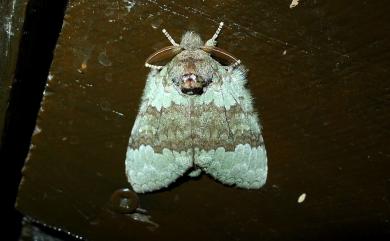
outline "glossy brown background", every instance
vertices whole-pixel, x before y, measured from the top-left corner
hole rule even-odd
[[[350,240],[356,237],[379,238],[390,236],[389,110],[390,92],[388,75],[389,41],[389,20],[387,2],[325,1],[301,1],[297,7],[289,9],[290,1],[124,1],[76,1],[70,1],[52,66],[29,158],[25,166],[17,204],[19,210],[41,222],[93,240],[263,240],[313,240],[334,238]],[[169,189],[151,194],[140,195],[141,206],[148,211],[152,221],[157,224],[136,221],[129,216],[112,211],[109,206],[110,195],[119,188],[129,187],[124,174],[124,161],[129,134],[136,115],[148,70],[143,65],[148,55],[169,43],[160,30],[165,27],[178,42],[185,29],[197,31],[206,39],[212,36],[220,20],[226,23],[219,40],[219,46],[236,55],[250,71],[248,75],[249,86],[264,127],[263,133],[269,157],[269,177],[264,188],[253,191],[236,189],[224,186],[204,175],[199,179],[183,179]],[[306,200],[302,203],[296,202],[302,193],[306,193]]]

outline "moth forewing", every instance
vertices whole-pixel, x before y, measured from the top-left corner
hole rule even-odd
[[[140,109],[131,133],[126,159],[126,173],[129,181],[135,191],[141,193],[160,189],[167,186],[185,173],[188,169],[192,167],[192,160],[193,152],[191,148],[190,137],[190,131],[185,128],[189,125],[189,120],[186,113],[185,104],[172,104],[171,100],[179,96],[175,96],[175,91],[168,94],[165,93],[162,85],[162,77],[158,74],[155,75],[151,74],[148,78]]]
[[[252,97],[245,87],[246,81],[246,72],[243,66],[236,66],[240,61],[227,52],[211,45],[215,40],[222,26],[221,24],[215,35],[204,45],[199,36],[193,32],[186,32],[179,46],[165,30],[165,34],[173,45],[172,48],[166,48],[156,55],[147,60],[152,62],[156,59],[160,58],[159,53],[167,56],[172,54],[172,50],[181,50],[164,66],[150,66],[152,70],[147,79],[140,109],[131,133],[126,159],[126,174],[130,183],[135,191],[140,193],[158,190],[169,185],[182,175],[197,176],[203,171],[225,184],[248,189],[259,188],[265,183],[267,176],[267,157],[261,133],[261,127],[257,116],[253,109]],[[230,69],[222,65],[212,57],[215,53],[231,63]]]

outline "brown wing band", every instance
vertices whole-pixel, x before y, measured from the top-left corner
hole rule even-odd
[[[203,46],[205,47],[201,47],[201,49],[208,53],[209,53],[219,59],[227,61],[228,61],[229,64],[237,63],[236,62],[240,60],[238,59],[228,52],[220,48],[212,46]]]
[[[176,46],[167,46],[155,52],[146,59],[145,63],[148,64],[152,64],[161,61],[171,58],[175,56],[180,52],[183,50],[180,47]]]

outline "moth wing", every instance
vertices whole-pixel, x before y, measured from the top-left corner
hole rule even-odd
[[[197,158],[197,163],[204,171],[212,176],[216,179],[225,184],[248,189],[257,189],[261,187],[265,184],[267,176],[267,160],[265,148],[263,146],[253,147],[248,144],[238,144],[234,150],[229,151],[222,147],[219,147],[215,150],[208,150],[210,151],[203,150],[196,154]]]
[[[261,126],[256,114],[253,110],[253,106],[250,94],[242,85],[243,82],[237,83],[230,83],[226,81],[222,86],[219,92],[214,92],[214,102],[207,104],[200,104],[195,106],[194,115],[199,116],[196,123],[192,125],[201,127],[195,132],[197,137],[199,149],[195,151],[195,164],[222,183],[248,189],[259,188],[264,185],[267,177],[267,158],[266,151],[261,133]]]
[[[163,87],[159,81],[156,82],[156,76],[150,75],[148,79],[141,105],[140,110],[136,118],[131,134],[125,161],[127,177],[135,192],[142,193],[157,190],[166,187],[187,171],[193,165],[192,158],[193,155],[191,147],[189,121],[186,117],[186,105],[177,105],[172,103],[172,98],[178,98],[173,93],[164,93]]]

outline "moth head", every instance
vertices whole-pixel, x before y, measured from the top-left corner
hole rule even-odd
[[[176,85],[182,94],[191,95],[200,95],[204,93],[207,89],[207,87],[208,83],[200,76],[194,73],[183,74],[177,81],[177,79],[173,79],[174,84]]]
[[[185,33],[182,38],[180,44],[177,44],[164,28],[162,31],[171,43],[173,45],[160,49],[148,57],[145,63],[145,66],[155,69],[161,69],[168,65],[169,69],[170,75],[172,78],[173,84],[184,94],[192,95],[204,93],[211,81],[213,76],[213,69],[216,69],[211,65],[217,62],[219,63],[219,67],[224,68],[228,71],[232,69],[241,62],[231,54],[226,51],[215,46],[216,44],[216,40],[224,24],[221,22],[217,30],[210,40],[209,39],[205,44],[197,33],[190,31]],[[172,60],[168,64],[162,65],[157,65],[159,62]]]
[[[207,54],[200,50],[183,50],[183,52],[177,55],[167,69],[168,73],[168,77],[172,83],[180,93],[188,95],[200,95],[204,93],[212,82],[214,72],[212,67],[207,60]]]

